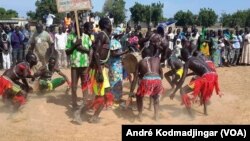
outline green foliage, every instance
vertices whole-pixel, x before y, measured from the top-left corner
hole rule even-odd
[[[112,11],[112,12],[114,16],[114,23],[115,25],[125,22],[126,17],[125,12],[126,14],[125,5],[125,1],[121,0],[115,0],[113,4]]]
[[[179,11],[175,14],[174,19],[178,21],[177,22],[176,25],[179,26],[185,26],[190,25],[188,26],[194,25],[195,21],[195,17],[192,12],[188,10],[189,11],[185,12],[181,10]]]
[[[126,17],[126,13],[125,4],[126,4],[124,0],[106,0],[103,7],[103,12],[101,13],[98,12],[99,16],[102,17],[106,14],[111,13],[114,15],[114,23],[115,25],[125,22]]]
[[[159,2],[157,3],[152,3],[150,11],[151,11],[151,15],[148,16],[151,16],[151,20],[153,21],[154,25],[156,25],[161,21],[164,19],[163,16],[163,12],[164,4],[163,4]]]
[[[93,14],[101,18],[104,17],[105,17],[105,13],[101,12],[96,12]]]
[[[110,13],[108,12],[112,11],[113,1],[115,0],[105,0],[105,1],[102,12],[105,14],[106,13]]]
[[[29,17],[31,18],[29,19],[36,19],[36,12],[32,11],[29,11],[25,14]]]
[[[150,22],[153,22],[155,26],[156,24],[157,26],[158,22],[167,19],[163,17],[163,12],[164,4],[160,3],[161,2],[155,3],[150,4],[152,5],[143,5],[139,3],[136,2],[134,6],[129,9],[131,13],[131,20],[133,20],[137,25],[140,22],[147,22],[145,23],[150,24]]]
[[[250,26],[250,9],[246,10],[240,10],[232,14],[228,14],[224,13],[221,15],[220,21],[223,25],[224,26],[228,27],[232,27],[232,28],[237,26],[240,27]]]
[[[250,8],[247,12],[246,23],[245,22],[245,27],[250,27]]]
[[[209,8],[202,8],[199,13],[198,20],[201,26],[208,27],[214,25],[216,22],[218,17],[213,9]]]
[[[141,22],[145,21],[145,15],[146,13],[145,6],[141,4],[136,2],[134,6],[130,8],[131,16],[131,20],[134,21],[137,25],[140,21]]]
[[[35,4],[36,6],[37,7],[35,12],[29,11],[28,13],[27,11],[27,16],[29,16],[32,20],[43,21],[44,23],[44,17],[47,13],[47,11],[50,13],[55,15],[56,16],[55,21],[55,23],[59,23],[64,17],[64,14],[60,13],[58,13],[56,4],[56,0],[39,0],[38,2],[37,0]]]
[[[5,8],[0,7],[0,19],[7,19],[14,18],[18,17],[18,13],[14,10],[8,9],[10,10],[6,10]]]
[[[247,13],[243,11],[237,11],[236,13],[232,14],[231,21],[232,19],[231,27],[240,26],[244,26],[246,22],[246,20],[247,14],[246,16]]]
[[[222,13],[220,19],[221,24],[222,22],[222,26],[228,26],[228,28],[231,22],[231,14]]]

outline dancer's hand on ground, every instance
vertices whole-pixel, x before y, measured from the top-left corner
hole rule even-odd
[[[225,94],[221,92],[220,92],[218,93],[219,97],[221,97]]]
[[[170,93],[170,98],[172,101],[175,96],[175,94],[173,93],[171,95]]]
[[[28,86],[27,91],[28,93],[33,92],[33,88],[30,86]]]

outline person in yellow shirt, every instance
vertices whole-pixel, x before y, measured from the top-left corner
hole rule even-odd
[[[99,33],[101,31],[98,24],[96,24],[93,30],[95,34]]]

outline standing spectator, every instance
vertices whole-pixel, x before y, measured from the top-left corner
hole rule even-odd
[[[244,43],[242,55],[241,62],[243,65],[250,65],[250,37],[249,28],[246,28],[245,30]]]
[[[219,67],[221,62],[221,52],[219,46],[219,40],[216,32],[214,31],[213,30],[211,37],[211,47],[212,59],[216,67]]]
[[[177,30],[176,28],[176,33],[173,40],[174,46],[176,45],[176,42],[179,37],[180,31],[179,27]]]
[[[7,34],[3,34],[2,37],[2,38],[0,42],[0,49],[2,53],[2,55],[1,55],[3,62],[2,60],[3,64],[3,69],[9,69],[11,64],[10,57],[10,43],[7,39]]]
[[[139,25],[135,25],[134,28],[134,33],[133,34],[138,37],[138,39],[144,38],[143,37],[143,35],[141,31],[141,26]]]
[[[129,46],[128,39],[130,38],[131,34],[131,27],[129,26],[127,26],[126,30],[122,37],[121,38],[120,42],[121,42],[123,52],[124,51],[127,49],[128,49],[128,44]]]
[[[175,36],[173,32],[172,31],[172,27],[169,27],[168,29],[168,33],[169,45],[169,49],[173,50],[174,46],[174,41],[173,43],[174,39],[174,35]]]
[[[191,34],[190,41],[191,41],[192,49],[192,55],[198,48],[198,41],[200,34],[199,36],[198,29],[194,28]]]
[[[50,11],[47,11],[47,15],[45,16],[46,20],[46,27],[51,27],[49,26],[53,25],[53,21],[56,16],[50,13],[48,12]]]
[[[230,55],[232,44],[231,46],[230,40],[232,39],[231,35],[229,31],[229,29],[227,29],[223,31],[224,37],[224,41],[225,45],[224,50],[224,54],[225,58],[224,56],[224,62],[226,66],[230,67]]]
[[[232,66],[236,66],[238,58],[239,58],[240,52],[240,43],[242,40],[241,36],[240,36],[238,31],[234,31],[236,32],[236,34],[232,34],[232,47],[231,51],[230,55],[231,53],[231,58],[230,63]]]
[[[19,26],[16,26],[15,29],[16,30],[12,33],[11,38],[12,51],[12,57],[13,65],[14,65],[18,62],[19,62],[23,60],[23,46],[22,42],[24,37],[22,33],[20,31]]]
[[[50,36],[52,39],[53,43],[51,44],[50,45],[48,50],[47,51],[47,55],[53,55],[54,59],[55,57],[57,61],[58,59],[58,53],[55,49],[55,43],[54,45],[55,41],[55,33],[56,35],[55,26],[53,25],[49,27],[47,32],[48,32]]]
[[[69,48],[73,48],[75,44],[77,37],[77,36],[74,29],[73,30],[71,26],[69,26],[68,31],[69,33],[67,37],[67,41],[66,48],[68,49]],[[70,62],[71,64],[70,60],[70,56],[71,55],[67,56],[68,67],[70,67]]]
[[[24,30],[23,28],[22,32],[24,36],[23,45],[24,45],[23,50],[24,48],[23,54],[23,58],[24,58],[28,51],[28,43],[31,36],[31,34],[30,25],[28,24],[26,24]]]
[[[145,37],[145,38],[149,37],[148,38],[153,34],[152,27],[150,26],[148,26],[147,31]]]
[[[182,44],[181,43],[181,39],[177,39],[175,45],[173,49],[173,55],[174,53],[176,57],[179,57],[181,54]]]
[[[56,33],[55,38],[55,48],[58,53],[58,59],[59,67],[66,67],[67,65],[67,58],[65,50],[66,49],[67,39],[67,34],[62,32],[62,27],[59,27],[59,33]]]
[[[67,45],[67,55],[70,55],[71,65],[71,71],[72,93],[72,106],[74,113],[74,121],[80,124],[81,124],[81,120],[80,115],[82,109],[79,109],[79,107],[77,103],[77,88],[79,77],[81,80],[83,97],[83,101],[84,101],[83,105],[85,105],[87,101],[88,97],[86,91],[88,89],[84,89],[84,85],[88,80],[86,79],[88,74],[87,73],[87,69],[89,66],[91,62],[91,57],[89,57],[90,52],[92,52],[92,42],[90,38],[91,33],[93,29],[93,27],[91,23],[87,22],[84,25],[84,32],[82,35],[81,39],[77,40],[75,45],[71,46]],[[76,39],[72,39],[73,43]]]
[[[119,106],[120,101],[121,103],[123,84],[122,86],[123,74],[123,70],[121,56],[126,53],[128,53],[128,50],[123,52],[122,49],[122,47],[120,43],[118,38],[119,34],[116,34],[114,38],[113,40],[112,38],[110,45],[111,55],[108,63],[109,69],[109,77],[111,88],[111,92],[113,95],[115,99],[114,100],[114,108],[118,108],[116,107]]]
[[[209,45],[210,34],[209,33],[205,27],[204,28],[203,26],[201,35],[198,40],[199,44],[199,51],[203,53],[207,58],[210,58]]]
[[[38,23],[36,26],[36,31],[33,35],[30,40],[31,45],[32,46],[28,49],[33,52],[34,50],[37,55],[39,60],[42,64],[42,66],[45,66],[47,61],[50,56],[50,54],[47,54],[47,51],[50,46],[53,42],[52,38],[49,34],[48,32],[44,31],[43,26],[42,24]],[[39,65],[38,67],[40,67]]]
[[[3,27],[4,26],[0,25],[0,42],[1,44],[2,37],[5,32],[4,33]],[[2,63],[3,61],[1,55],[2,57],[2,50],[0,50],[0,67],[1,65],[0,69],[2,67]]]
[[[244,39],[243,41],[244,37],[244,33],[243,30],[239,30],[238,32],[238,36],[236,32],[236,34],[238,37],[239,35],[242,40],[240,42],[240,51],[239,56],[237,61],[237,65],[241,64],[239,63],[242,55],[242,51],[244,43]]]
[[[89,17],[88,22],[89,22],[93,24],[95,21],[95,14],[91,12],[91,14],[90,12],[88,19]]]
[[[3,26],[0,25],[0,39],[1,39],[3,34],[5,33],[3,29]]]
[[[12,63],[12,52],[11,39],[11,33],[12,33],[9,26],[7,25],[5,25],[4,27],[4,31],[6,35],[7,33],[7,39],[10,44],[10,55],[11,65]]]
[[[64,26],[68,29],[69,26],[71,26],[71,22],[73,22],[71,20],[70,13],[67,13],[67,15],[64,19]]]

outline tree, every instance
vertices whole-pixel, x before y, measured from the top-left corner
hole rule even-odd
[[[239,27],[243,27],[248,26],[250,25],[250,19],[249,21],[250,15],[250,9],[246,10],[240,10],[232,14],[222,13],[221,16],[220,21],[222,24],[224,26],[233,28],[237,26]]]
[[[14,18],[18,17],[18,13],[14,10],[8,9],[10,10],[6,10],[5,8],[0,7],[0,19],[7,19]]]
[[[28,11],[26,14],[30,19],[36,19],[36,12],[32,11]]]
[[[179,11],[174,15],[174,19],[178,21],[177,22],[176,25],[178,26],[182,26],[193,25],[195,22],[195,17],[192,12],[188,10],[189,11],[185,12],[181,10]]]
[[[249,21],[250,17],[250,8],[249,10],[248,8],[247,12],[246,16],[247,14],[246,20],[247,18],[245,25],[245,27],[250,27],[250,19]]]
[[[249,20],[248,18],[247,20],[248,13],[250,12],[250,8],[249,10],[240,10],[234,13],[233,13],[231,18],[232,22],[231,27],[235,27],[237,26],[244,27],[248,19]]]
[[[100,17],[104,17],[103,16],[108,14],[112,14],[114,19],[114,24],[116,25],[120,23],[123,23],[124,22],[126,18],[126,14],[124,13],[126,13],[125,4],[126,4],[124,0],[106,0],[104,4],[102,13],[99,13]]]
[[[14,10],[10,10],[12,9],[8,10],[7,9],[6,13],[8,16],[9,17],[18,17],[18,13]]]
[[[134,24],[138,24],[140,22],[145,21],[145,12],[146,14],[145,10],[145,6],[137,2],[136,2],[134,6],[129,9],[131,13],[131,19],[136,23]]]
[[[99,17],[101,18],[106,16],[105,15],[103,12],[99,12],[97,10],[94,14]]]
[[[48,12],[49,12],[55,15],[56,16],[55,21],[55,23],[58,23],[63,19],[64,15],[65,14],[59,13],[58,13],[56,4],[56,0],[39,0],[35,2],[36,7],[37,7],[35,12],[29,11],[28,13],[27,11],[27,16],[29,16],[32,20],[43,21],[45,20],[44,17],[47,13]]]
[[[164,19],[163,16],[163,12],[164,4],[159,2],[157,3],[152,3],[151,7],[150,11],[151,9],[151,15],[148,15],[152,17],[153,18],[151,18],[155,26],[156,25],[160,22],[158,21],[160,21]]]
[[[201,25],[205,27],[208,27],[214,25],[216,22],[218,17],[215,12],[215,11],[210,8],[204,8],[200,9],[198,20]]]
[[[126,17],[125,13],[126,13],[125,5],[125,1],[123,0],[116,0],[113,2],[112,9],[112,13],[114,16],[114,23],[115,25],[125,22]]]
[[[152,21],[152,16],[153,10],[152,5],[142,5],[144,6],[143,9],[144,14],[142,15],[143,17],[142,16],[142,21],[148,23],[146,24],[150,25]]]
[[[105,2],[103,6],[102,12],[105,14],[108,14],[111,10],[112,12],[113,1],[115,0],[105,0]]]
[[[222,25],[223,26],[231,27],[230,26],[232,17],[231,14],[222,13],[220,18],[220,22]]]
[[[156,25],[157,25],[159,21],[165,20],[165,18],[163,16],[163,10],[164,4],[160,3],[161,2],[155,3],[150,4],[152,5],[143,5],[139,3],[136,2],[134,6],[130,8],[131,16],[131,20],[133,20],[137,25],[140,22],[147,22],[145,23],[150,24],[150,22],[153,22],[155,26]]]

